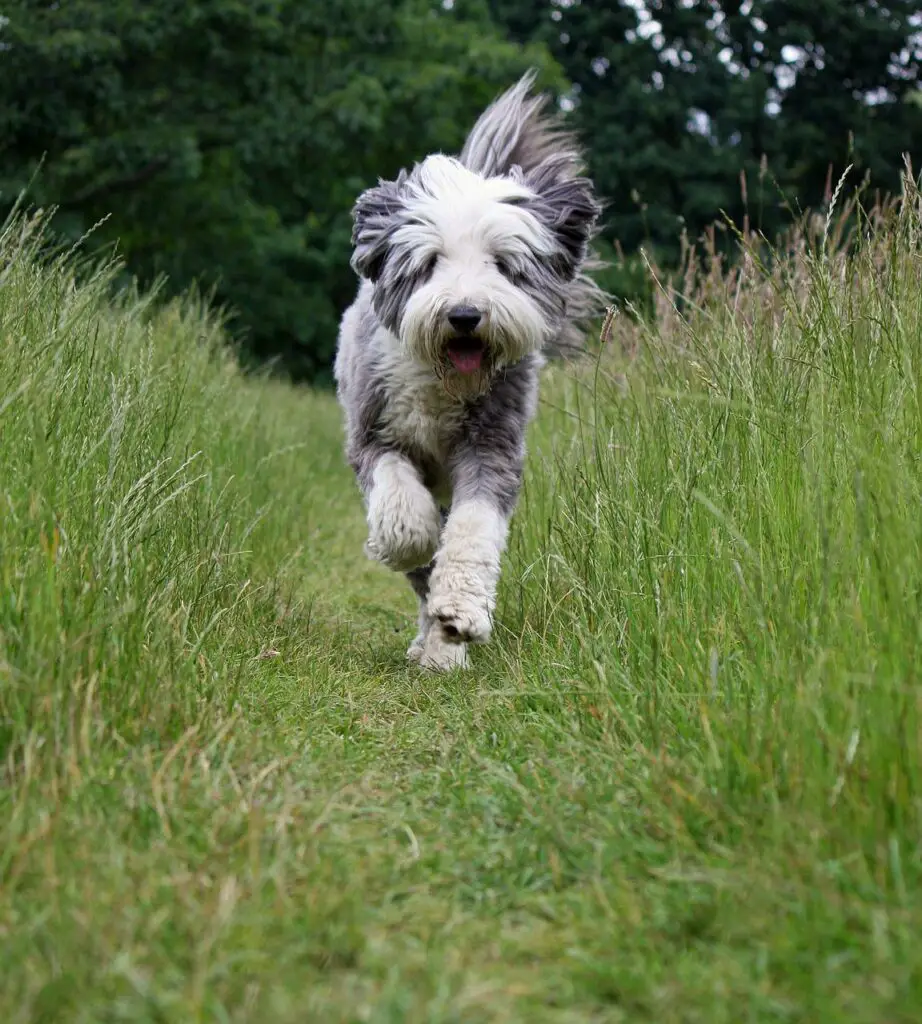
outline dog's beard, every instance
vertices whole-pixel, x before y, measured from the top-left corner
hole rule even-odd
[[[494,301],[474,303],[486,311],[482,326],[471,335],[455,333],[446,323],[445,310],[453,303],[441,297],[432,300],[425,294],[418,293],[409,300],[398,331],[404,349],[413,360],[430,365],[449,392],[463,396],[476,395],[487,391],[495,374],[503,368],[518,362],[532,352],[540,350],[545,340],[549,326],[535,306],[525,296],[517,297],[514,303]]]
[[[479,337],[475,335],[461,335],[447,338],[444,348],[447,359],[456,372],[463,375],[469,375],[481,372],[489,357],[489,350],[485,342]]]
[[[476,336],[461,336],[447,335],[441,347],[441,356],[432,363],[434,371],[447,392],[457,398],[472,398],[487,393],[495,370],[494,354],[488,341]]]

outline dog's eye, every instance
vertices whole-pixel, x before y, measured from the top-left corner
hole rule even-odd
[[[511,281],[513,281],[516,274],[508,261],[502,257],[496,256],[498,257],[494,257],[494,263],[499,273]]]
[[[418,276],[420,283],[426,283],[431,277],[436,267],[439,258],[438,254],[432,254],[425,260],[420,269]]]

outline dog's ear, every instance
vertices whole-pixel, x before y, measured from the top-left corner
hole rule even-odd
[[[549,175],[542,180],[541,167],[528,176],[528,185],[538,194],[539,200],[528,207],[554,236],[559,246],[558,268],[563,278],[570,280],[575,277],[588,254],[588,249],[601,208],[595,196],[592,182],[583,177],[568,178]]]
[[[351,265],[358,274],[373,282],[377,281],[382,271],[388,252],[389,241],[397,219],[404,208],[401,192],[406,176],[402,170],[396,181],[379,181],[378,185],[365,191],[359,197],[353,209],[353,226],[352,241],[354,249]]]

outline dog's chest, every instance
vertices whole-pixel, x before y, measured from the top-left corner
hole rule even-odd
[[[430,371],[404,366],[388,376],[385,402],[380,423],[383,439],[394,446],[413,452],[425,459],[441,465],[445,463],[452,440],[458,435],[465,412],[465,404],[447,393],[440,382],[433,379]]]

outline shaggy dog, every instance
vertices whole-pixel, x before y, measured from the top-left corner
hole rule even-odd
[[[536,409],[539,372],[546,356],[580,349],[586,324],[602,311],[604,296],[585,274],[599,208],[576,141],[546,109],[546,97],[531,95],[531,72],[484,111],[457,158],[437,154],[364,192],[355,204],[352,266],[362,279],[356,299],[342,318],[335,367],[339,399],[346,415],[347,457],[357,477],[367,508],[368,556],[407,576],[420,601],[419,631],[407,654],[425,668],[443,670],[466,665],[466,643],[489,640],[501,559],[522,479],[526,428]]]

